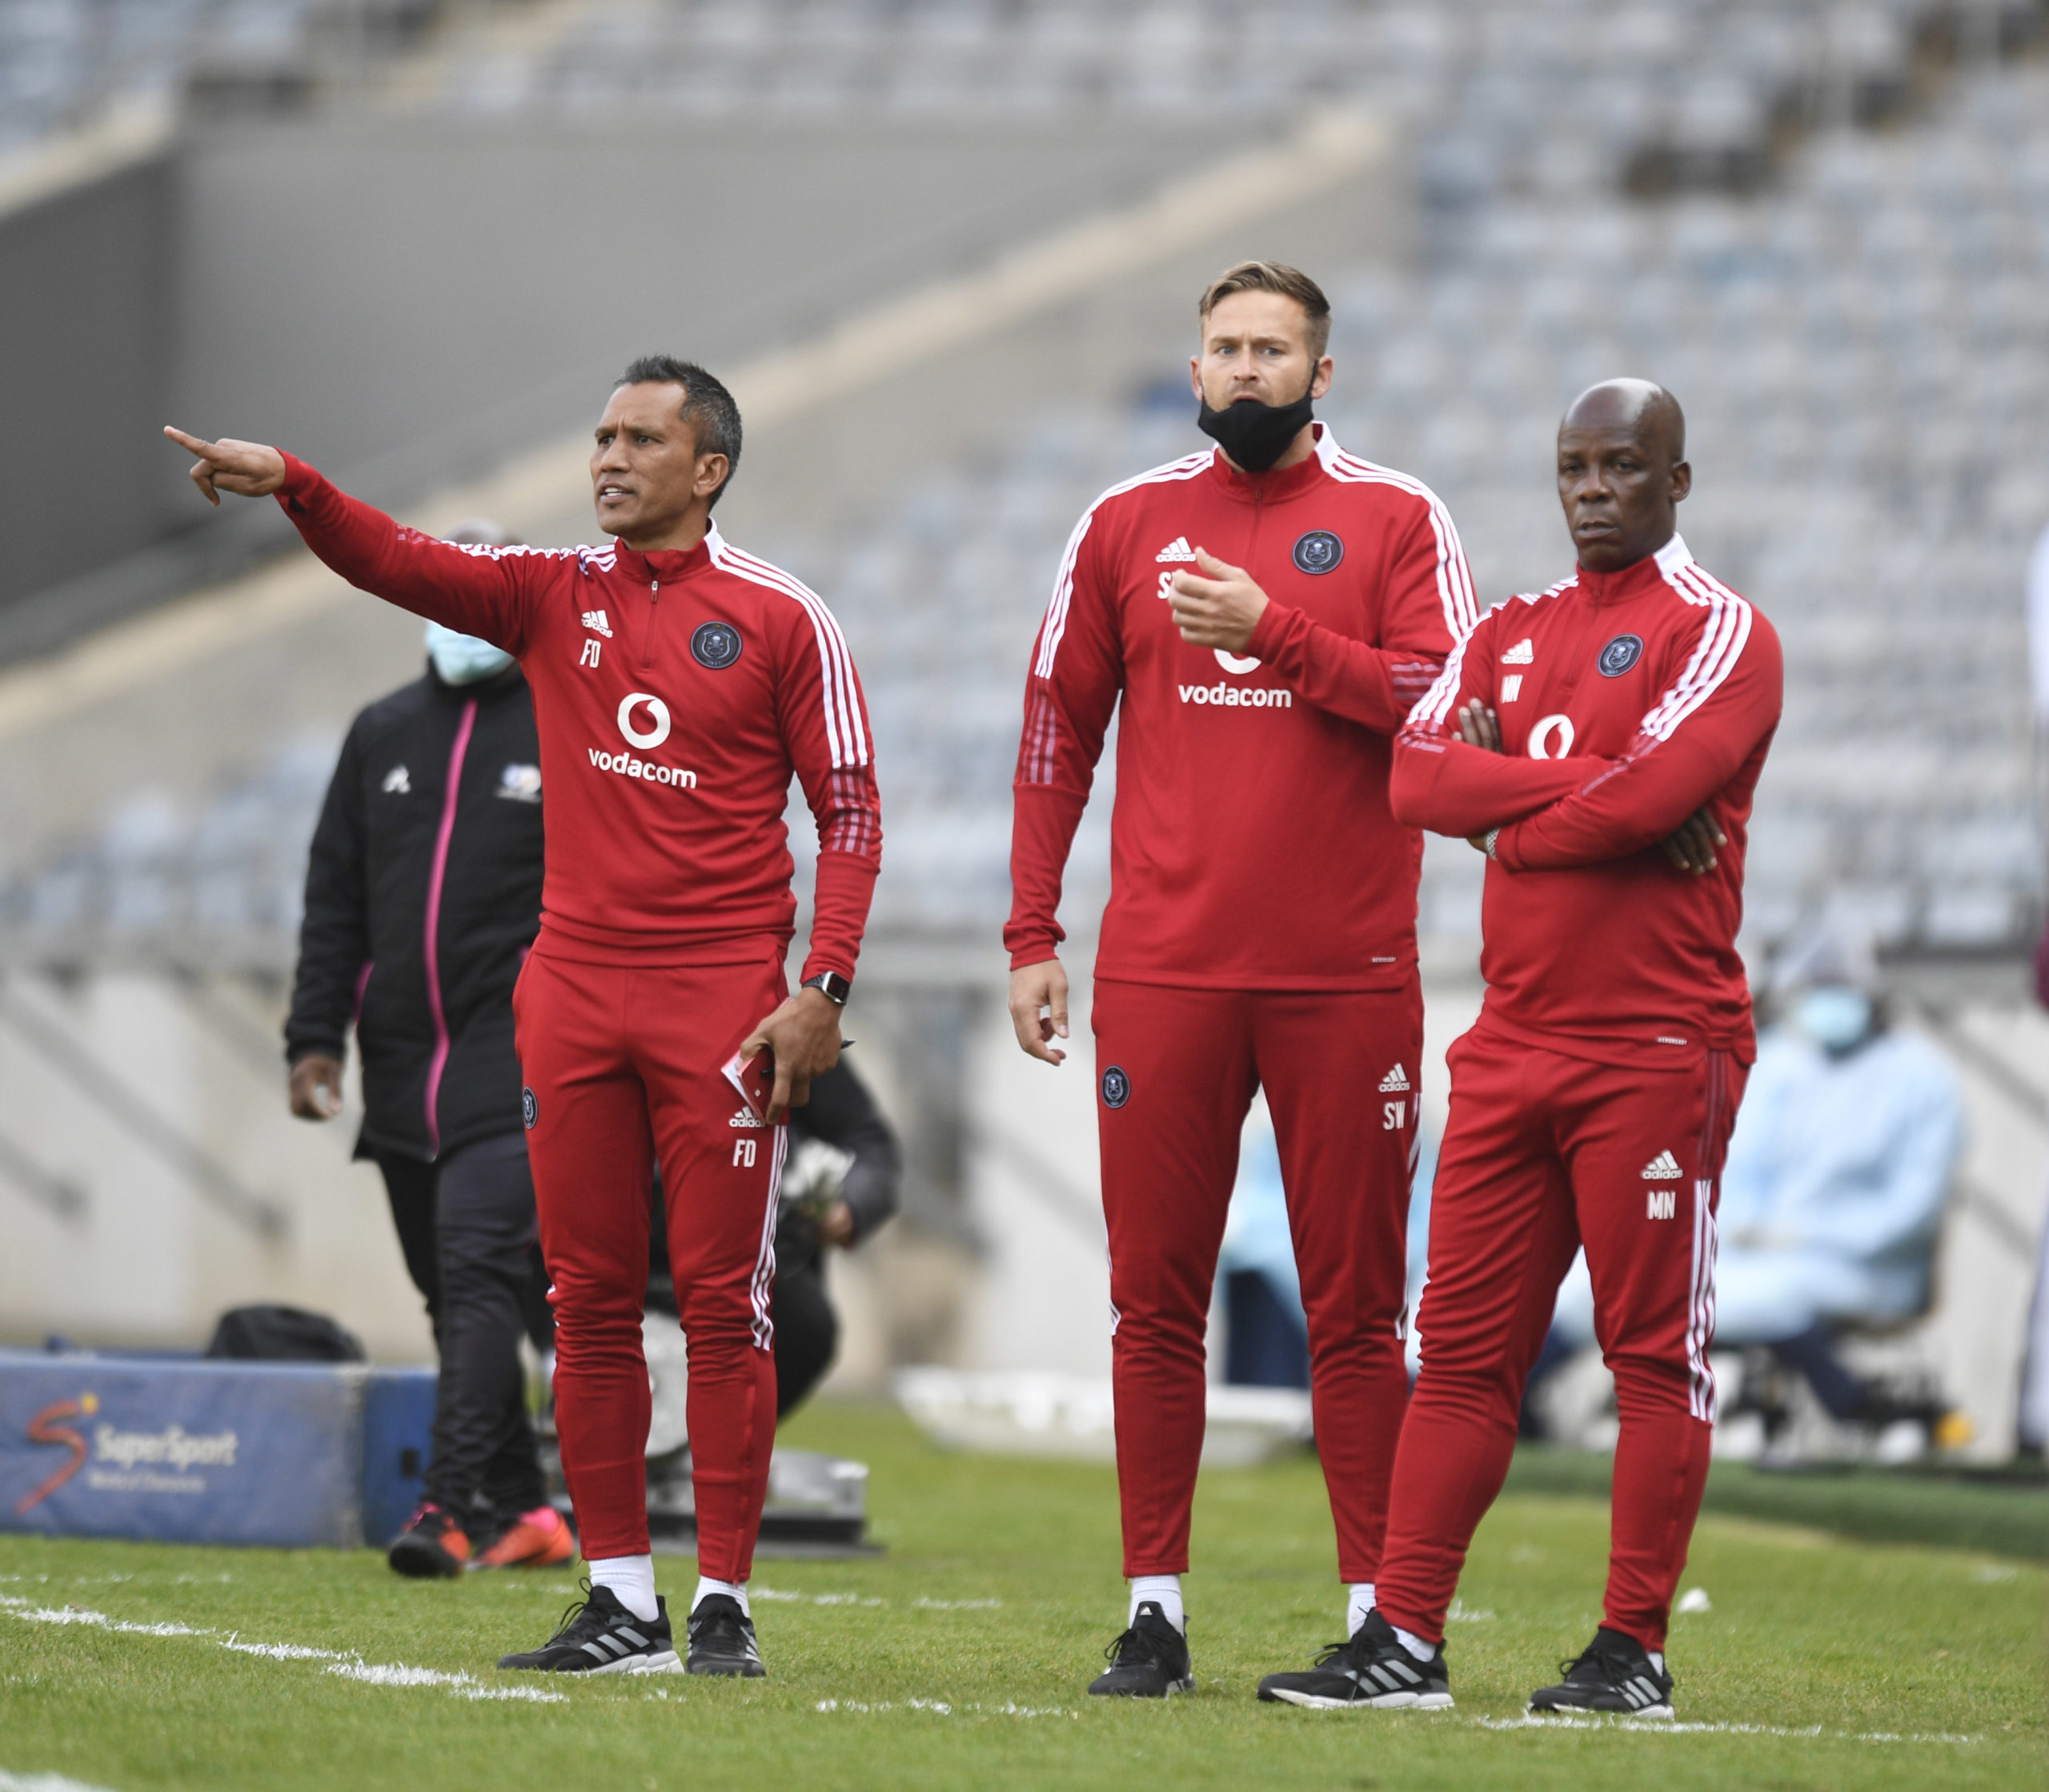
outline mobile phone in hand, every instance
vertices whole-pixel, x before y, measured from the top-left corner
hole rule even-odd
[[[743,1059],[736,1052],[724,1067],[724,1076],[740,1096],[756,1125],[764,1125],[776,1080],[772,1048],[765,1046],[750,1058]]]

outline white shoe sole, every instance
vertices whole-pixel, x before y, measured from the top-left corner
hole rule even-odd
[[[1450,1694],[1389,1694],[1364,1699],[1338,1699],[1305,1694],[1289,1690],[1276,1689],[1270,1698],[1305,1709],[1349,1710],[1362,1709],[1437,1710],[1452,1708],[1454,1702]]]
[[[1618,1718],[1668,1722],[1675,1717],[1674,1707],[1669,1704],[1660,1704],[1632,1711],[1597,1709],[1591,1707],[1528,1707],[1528,1714],[1535,1718]]]
[[[671,1674],[682,1671],[682,1665],[676,1652],[671,1650],[650,1656],[628,1656],[606,1665],[587,1669],[567,1670],[587,1677],[616,1674]]]

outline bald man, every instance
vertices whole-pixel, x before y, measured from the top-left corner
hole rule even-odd
[[[1595,1293],[1597,1335],[1615,1381],[1621,1428],[1614,1476],[1611,1546],[1602,1625],[1559,1683],[1532,1694],[1532,1710],[1671,1717],[1673,1681],[1663,1657],[1667,1618],[1706,1481],[1715,1397],[1706,1353],[1714,1326],[1714,1213],[1723,1150],[1754,1048],[1746,978],[1736,952],[1746,819],[1781,706],[1782,655],[1770,624],[1692,559],[1674,525],[1691,481],[1678,403],[1648,382],[1618,379],[1581,394],[1560,426],[1556,477],[1578,566],[1556,586],[1494,608],[1462,642],[1397,741],[1391,794],[1398,820],[1468,840],[1486,855],[1482,1016],[1450,1052],[1450,1113],[1435,1181],[1419,1378],[1401,1432],[1375,1610],[1309,1673],[1269,1676],[1260,1696],[1306,1706],[1449,1706],[1443,1628],[1471,1535],[1506,1477],[1523,1384],[1543,1340],[1561,1279],[1583,1244]]]

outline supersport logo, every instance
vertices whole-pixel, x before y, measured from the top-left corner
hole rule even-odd
[[[14,1514],[18,1517],[57,1491],[73,1477],[86,1461],[88,1451],[84,1437],[59,1421],[93,1416],[100,1408],[97,1396],[88,1391],[75,1400],[56,1401],[31,1417],[26,1428],[26,1434],[33,1443],[66,1445],[70,1452],[70,1459],[14,1506]]]

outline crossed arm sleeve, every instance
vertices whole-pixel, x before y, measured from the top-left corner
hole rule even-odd
[[[483,639],[516,656],[525,650],[530,586],[524,572],[531,550],[452,544],[400,526],[387,515],[342,492],[315,469],[287,453],[286,479],[277,501],[315,555],[328,567],[356,587],[465,634]]]
[[[1433,500],[1418,499],[1413,523],[1397,539],[1385,570],[1379,640],[1370,643],[1324,627],[1301,610],[1269,601],[1253,631],[1248,651],[1267,663],[1309,703],[1380,732],[1393,735],[1440,675],[1454,641],[1478,620],[1470,571],[1448,513]]]
[[[1089,536],[1093,513],[1084,518],[1069,542],[1045,621],[1035,642],[1026,689],[1022,736],[1013,787],[1012,909],[1003,936],[1013,969],[1052,958],[1065,935],[1057,920],[1066,859],[1092,787],[1093,774],[1123,684],[1121,649],[1114,601],[1101,575],[1099,559]]]
[[[343,1059],[347,1032],[354,1014],[359,983],[370,955],[362,779],[363,718],[359,717],[344,745],[314,835],[309,857],[298,961],[285,1034],[287,1063],[315,1054]]]
[[[838,624],[820,604],[792,611],[779,675],[777,694],[779,724],[796,774],[816,824],[819,844],[810,944],[803,976],[830,971],[851,979],[854,974],[880,867],[882,829],[868,719],[857,674]]]
[[[1782,659],[1776,634],[1746,603],[1738,599],[1708,608],[1678,678],[1644,719],[1627,752],[1570,795],[1503,829],[1495,848],[1501,864],[1518,871],[1564,868],[1625,858],[1660,842],[1726,786],[1778,724],[1782,696]]]
[[[1461,740],[1452,720],[1469,701],[1476,698],[1491,707],[1496,702],[1494,630],[1490,617],[1482,621],[1454,651],[1441,676],[1396,737],[1390,781],[1391,810],[1400,822],[1460,839],[1477,836],[1540,810],[1585,784],[1610,762],[1592,757],[1540,761],[1486,751]]]

